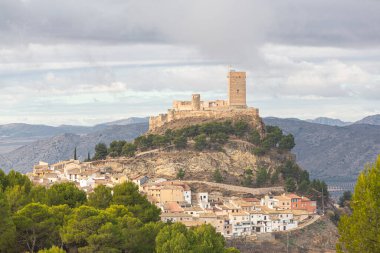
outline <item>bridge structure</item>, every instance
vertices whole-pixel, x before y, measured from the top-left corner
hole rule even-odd
[[[356,183],[351,182],[349,183],[342,183],[328,184],[328,191],[331,192],[338,192],[349,191],[353,191],[354,188]]]

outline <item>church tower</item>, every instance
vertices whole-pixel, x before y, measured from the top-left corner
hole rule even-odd
[[[246,72],[236,72],[235,70],[231,70],[229,71],[228,80],[228,104],[230,108],[240,108],[242,109],[247,108],[246,101]]]

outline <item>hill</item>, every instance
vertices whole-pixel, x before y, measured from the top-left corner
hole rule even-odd
[[[147,124],[143,123],[141,124],[137,124],[114,126],[108,126],[103,129],[85,134],[80,135],[72,133],[66,133],[33,142],[33,143],[23,146],[15,150],[0,156],[0,167],[7,171],[14,167],[17,171],[26,172],[31,171],[33,165],[41,161],[52,163],[72,158],[75,147],[77,147],[78,159],[86,159],[89,151],[93,156],[95,144],[102,142],[107,144],[116,139],[132,140],[138,136],[144,133],[148,130]]]
[[[353,124],[362,124],[379,125],[380,127],[380,114],[376,114],[378,115],[374,115],[363,118],[363,119],[356,122]]]
[[[312,178],[317,178],[322,179],[328,182],[355,182],[358,175],[361,170],[368,161],[374,161],[380,149],[380,127],[375,125],[355,124],[343,127],[331,126],[311,123],[304,121],[291,119],[269,118],[264,118],[265,124],[278,126],[286,132],[293,134],[295,138],[296,145],[293,151],[297,157],[297,162],[305,169],[309,171]]]
[[[336,119],[324,117],[318,117],[318,118],[306,120],[307,122],[320,124],[334,126],[346,126],[352,124],[351,122],[346,122],[339,120],[341,119]]]

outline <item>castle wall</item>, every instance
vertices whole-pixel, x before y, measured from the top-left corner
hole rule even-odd
[[[179,121],[187,119],[191,119],[204,118],[217,120],[218,119],[235,119],[241,117],[249,117],[253,119],[259,117],[259,113],[258,109],[254,108],[248,108],[244,110],[233,109],[227,110],[211,110],[189,111],[181,111],[169,110],[167,114],[161,114],[155,117],[150,117],[149,124],[149,131],[151,132],[156,130],[162,127],[167,123],[175,121]]]

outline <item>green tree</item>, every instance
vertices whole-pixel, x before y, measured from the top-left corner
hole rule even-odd
[[[183,224],[179,223],[175,223],[165,227],[161,229],[156,238],[156,253],[184,253],[191,252],[192,247],[191,243],[187,237],[189,237],[187,228]]]
[[[280,141],[279,142],[279,148],[285,150],[290,150],[294,148],[295,144],[294,138],[292,134],[287,134],[289,135],[282,136]]]
[[[102,143],[100,143],[95,146],[95,151],[94,160],[102,160],[106,158],[108,154],[108,152],[106,144]]]
[[[138,250],[134,252],[143,253],[148,253],[155,252],[156,244],[155,240],[158,234],[163,227],[168,225],[161,222],[152,222],[144,224],[144,226],[140,228],[140,235],[136,240],[138,243]]]
[[[269,173],[268,173],[266,168],[259,168],[257,172],[256,179],[256,184],[259,188],[260,187],[266,184],[270,176]]]
[[[49,249],[47,249],[39,250],[38,253],[66,253],[66,251],[56,246],[53,246]]]
[[[295,179],[289,178],[287,178],[285,182],[285,188],[287,192],[295,192],[297,188],[296,184],[294,180]]]
[[[213,174],[213,180],[218,183],[224,182],[223,181],[223,177],[219,169],[218,168],[216,169],[215,170]]]
[[[71,182],[69,182],[65,183],[55,184],[48,189],[46,193],[47,195],[47,204],[50,205],[59,205],[66,204],[71,207],[79,206],[86,202],[86,193],[83,191],[77,188],[75,184]]]
[[[199,135],[194,138],[195,144],[195,148],[200,151],[206,148],[207,146],[207,136],[205,134],[201,134]]]
[[[15,226],[11,217],[10,208],[4,194],[3,193],[1,189],[0,190],[0,252],[12,252],[12,248],[14,247],[15,243],[16,230]]]
[[[78,253],[90,253],[94,252],[105,253],[122,253],[124,246],[124,240],[120,226],[121,225],[110,223],[112,222],[108,222],[103,225],[94,233],[90,235],[86,238],[88,245],[80,248]]]
[[[123,205],[127,207],[129,211],[130,211],[138,218],[143,222],[157,221],[159,220],[160,210],[156,206],[151,204],[146,198],[139,193],[137,185],[131,182],[126,182],[121,184],[117,185],[113,188],[113,194],[112,203],[118,205]]]
[[[274,173],[272,175],[270,179],[272,185],[274,185],[279,182],[279,172],[277,168]]]
[[[134,156],[137,149],[137,146],[135,144],[131,143],[125,143],[125,144],[122,149],[122,154],[127,157],[132,157]]]
[[[181,168],[180,168],[177,173],[177,179],[178,179],[182,180],[185,176],[186,172],[185,174],[185,170],[184,170]]]
[[[74,153],[74,158],[73,156],[74,160],[77,160],[77,149],[75,146]]]
[[[241,137],[246,133],[249,128],[249,127],[248,123],[242,120],[238,121],[234,124],[234,131],[235,135]]]
[[[173,142],[176,148],[179,149],[183,149],[187,147],[187,138],[185,136],[181,135],[182,136],[178,136],[174,138]]]
[[[252,169],[249,168],[244,171],[243,180],[243,186],[249,187],[252,186],[253,177],[253,173]]]
[[[92,235],[97,232],[100,227],[110,221],[110,217],[106,215],[106,213],[92,207],[85,206],[81,206],[74,209],[73,213],[69,216],[61,231],[61,236],[62,240],[66,247],[70,250],[75,250],[79,248],[88,246],[87,239]]]
[[[252,129],[254,130],[251,130],[248,137],[248,141],[256,145],[259,145],[261,142],[261,137],[259,133],[256,129]]]
[[[194,233],[193,238],[189,239],[194,242],[192,244],[193,248],[193,252],[206,253],[217,253],[224,252],[225,241],[224,238],[221,234],[216,232],[215,228],[209,224],[205,224],[198,227],[192,229],[193,235]]]
[[[7,175],[5,173],[1,168],[0,171],[0,191],[4,191],[5,189],[8,185],[7,179]]]
[[[46,187],[40,185],[36,185],[34,186],[33,186],[30,192],[29,197],[31,202],[37,202],[43,204],[47,204],[47,196],[46,191],[47,191]]]
[[[340,236],[336,251],[341,252],[357,253],[355,252],[380,252],[380,181],[380,154],[375,162],[372,166],[368,166],[358,177],[350,205],[352,210],[352,215],[343,215],[339,222],[338,228]]]
[[[88,199],[88,205],[99,209],[104,209],[108,208],[112,200],[112,197],[111,188],[108,187],[104,185],[100,185],[96,187],[93,192],[89,194]]]
[[[9,186],[5,191],[5,195],[6,197],[12,213],[13,213],[20,209],[31,201],[29,197],[29,194],[25,188],[25,186],[19,185],[15,184],[17,185]]]
[[[57,227],[53,215],[50,211],[48,206],[43,204],[37,203],[30,203],[20,210],[16,212],[13,218],[14,222],[16,226],[16,236],[17,244],[20,248],[20,251],[25,250],[33,252],[39,249],[48,248],[57,243],[57,237],[54,235],[58,235]]]
[[[123,141],[112,141],[108,150],[108,154],[112,157],[117,157],[122,155],[124,145],[126,144],[126,141],[121,140]]]

